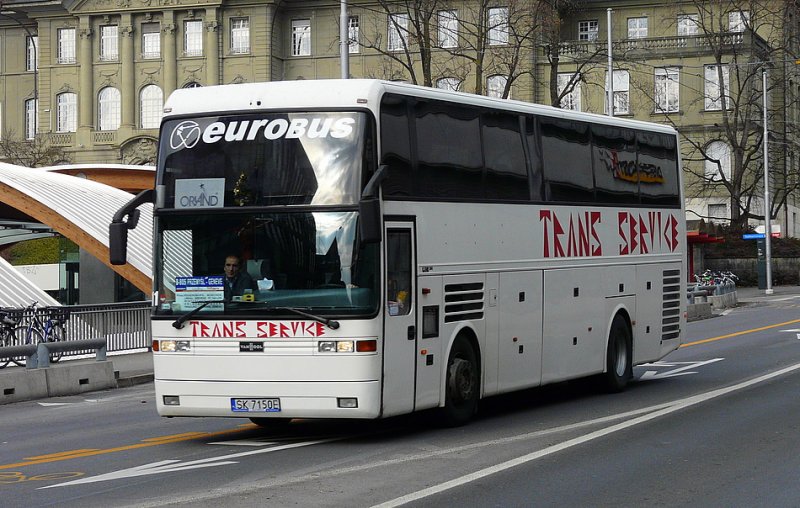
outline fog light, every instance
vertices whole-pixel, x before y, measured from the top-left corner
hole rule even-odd
[[[321,352],[335,352],[336,350],[336,342],[334,341],[322,341],[324,342],[319,342],[318,347],[318,351]]]
[[[354,345],[353,341],[339,341],[337,342],[337,346],[336,348],[337,352],[353,352],[354,350]]]
[[[174,396],[164,395],[163,398],[163,404],[166,406],[179,406],[180,404],[180,400],[179,396]]]
[[[357,398],[337,398],[337,404],[339,408],[358,408],[358,403]]]

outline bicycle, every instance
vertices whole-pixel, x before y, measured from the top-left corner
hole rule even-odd
[[[12,346],[17,344],[17,339],[14,333],[14,329],[18,322],[19,321],[11,317],[10,313],[0,310],[0,346]],[[12,358],[8,357],[0,359],[0,369],[4,368],[11,362]]]
[[[14,334],[19,344],[37,344],[41,342],[54,342],[66,340],[66,333],[64,329],[64,325],[67,319],[66,313],[60,307],[50,307],[42,309],[36,309],[36,304],[39,303],[35,301],[23,310],[26,312],[32,312],[32,316],[27,325],[17,326],[14,330]],[[58,362],[63,355],[62,351],[50,353],[50,361],[54,363]],[[23,366],[24,358],[11,358],[12,362],[19,366]],[[48,315],[44,320],[41,316],[45,313]]]

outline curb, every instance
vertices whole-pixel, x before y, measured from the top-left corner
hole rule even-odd
[[[154,381],[154,373],[146,373],[137,375],[133,375],[120,378],[118,371],[114,373],[116,378],[118,388],[128,387],[143,384]]]

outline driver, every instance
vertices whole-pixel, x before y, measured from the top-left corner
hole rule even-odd
[[[230,301],[235,296],[242,296],[247,289],[254,293],[257,289],[256,284],[247,272],[242,270],[242,260],[240,256],[235,254],[231,254],[226,257],[224,268],[225,275],[224,280],[224,301]]]

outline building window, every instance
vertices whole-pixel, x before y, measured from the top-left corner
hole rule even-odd
[[[655,71],[655,104],[657,113],[671,113],[679,111],[679,68],[657,68]]]
[[[99,130],[104,131],[116,130],[119,128],[121,119],[121,98],[119,90],[113,87],[106,87],[101,90],[99,94],[98,122]]]
[[[729,219],[727,211],[727,205],[723,203],[721,204],[708,204],[707,208],[708,212],[708,218],[712,220],[715,219]]]
[[[354,54],[360,52],[360,43],[359,20],[359,16],[349,16],[348,21],[348,31],[349,49],[349,53]]]
[[[704,109],[710,111],[718,111],[722,110],[723,96],[725,99],[726,105],[726,109],[730,107],[728,94],[730,89],[729,67],[726,65],[721,66],[713,65],[706,65],[704,68],[705,83],[704,90]],[[722,75],[722,86],[720,86],[720,71]]]
[[[615,115],[621,115],[630,114],[630,97],[629,86],[630,88],[629,72],[624,69],[619,71],[613,71],[613,106]],[[606,92],[608,89],[608,74],[606,71]],[[604,109],[607,113],[607,99],[604,102]]]
[[[77,128],[77,93],[60,93],[56,99],[56,132],[76,132]]]
[[[648,35],[648,18],[644,17],[639,17],[635,18],[628,18],[628,39],[637,39],[646,38]]]
[[[578,36],[579,40],[586,41],[596,41],[598,38],[599,25],[598,20],[590,20],[586,21],[580,21],[579,24]]]
[[[508,44],[509,36],[509,26],[508,7],[498,7],[488,9],[488,45],[504,45]]]
[[[461,81],[459,79],[451,77],[447,77],[445,78],[441,78],[436,81],[436,88],[452,91],[458,91],[460,86]]]
[[[26,36],[26,71],[34,71],[38,69],[38,61],[39,45],[38,36]]]
[[[739,33],[744,32],[746,28],[748,28],[750,24],[750,15],[749,11],[737,11],[728,13],[729,27],[729,31]]]
[[[72,64],[76,62],[76,28],[63,28],[57,30],[57,62],[60,64]]]
[[[400,14],[392,14],[389,16],[388,37],[388,42],[387,47],[388,51],[401,51],[405,49],[407,34],[408,36],[408,30],[409,14],[398,13]]]
[[[24,125],[25,131],[25,139],[32,140],[35,138],[38,128],[38,104],[36,99],[30,99],[25,101],[25,121]]]
[[[557,85],[559,95],[563,94],[565,90],[570,89],[570,91],[563,96],[560,101],[560,107],[564,109],[577,111],[581,111],[580,74],[574,73],[559,73],[557,77]]]
[[[192,88],[198,88],[202,86],[200,83],[196,82],[190,82],[185,85],[182,87],[187,89]]]
[[[146,129],[153,129],[158,128],[163,112],[163,93],[160,87],[156,85],[148,85],[142,88],[140,95],[141,128]]]
[[[438,39],[439,47],[444,48],[453,48],[458,46],[458,23],[457,12],[453,10],[442,10],[437,13],[438,23]]]
[[[144,23],[142,26],[142,56],[146,59],[155,59],[160,58],[160,23]]]
[[[250,52],[250,39],[249,18],[231,18],[231,53],[236,54],[245,54]]]
[[[203,24],[202,20],[190,20],[184,22],[184,56],[202,56],[203,52]]]
[[[704,171],[706,180],[710,182],[719,182],[724,180],[729,180],[731,175],[731,149],[729,145],[722,141],[713,141],[706,147],[705,154],[705,166]]]
[[[677,19],[677,28],[679,36],[693,36],[699,34],[699,16],[696,14],[688,14],[686,15],[679,15]]]
[[[504,98],[503,94],[504,94],[505,89],[508,82],[508,78],[503,75],[492,75],[487,80],[486,91],[486,95],[490,97],[500,98]],[[507,98],[511,98],[510,90]]]
[[[311,25],[309,19],[292,20],[292,56],[311,56]]]
[[[117,61],[119,57],[118,44],[118,25],[108,25],[100,27],[100,61]]]

